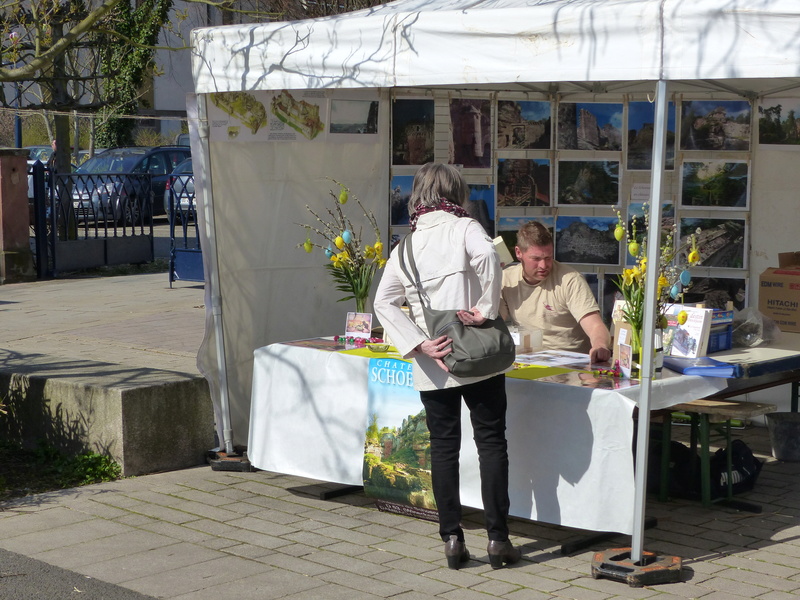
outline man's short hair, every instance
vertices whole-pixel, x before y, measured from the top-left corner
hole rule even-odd
[[[548,228],[536,221],[529,221],[520,227],[517,233],[517,241],[516,245],[523,251],[527,250],[530,246],[543,247],[553,245],[553,238]]]

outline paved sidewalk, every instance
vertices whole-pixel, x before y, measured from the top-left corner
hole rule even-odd
[[[318,493],[335,485],[262,471],[251,473],[215,471],[205,466],[27,497],[0,505],[0,549],[22,556],[0,556],[0,598],[14,600],[29,598],[103,600],[149,597],[184,600],[255,599],[328,600],[345,599],[450,600],[572,598],[578,600],[603,600],[613,598],[679,598],[780,600],[800,597],[800,463],[780,463],[770,457],[766,430],[754,427],[735,432],[766,462],[755,490],[741,498],[762,505],[762,514],[743,513],[718,505],[706,510],[694,501],[648,502],[647,515],[658,518],[658,525],[645,533],[645,549],[683,558],[683,582],[640,588],[590,576],[592,552],[631,544],[626,535],[596,543],[569,556],[560,554],[561,544],[583,538],[588,533],[513,519],[512,541],[523,546],[524,560],[510,568],[494,571],[488,564],[480,511],[467,511],[465,524],[472,560],[460,571],[447,570],[435,524],[379,511],[361,492],[321,501]],[[201,341],[204,317],[202,286],[181,284],[170,290],[166,274],[83,280],[70,280],[0,286],[0,353],[37,353],[108,361],[195,374],[194,354]],[[34,559],[78,575],[74,588],[47,595],[18,595],[12,586],[37,574],[14,572],[15,558]],[[90,588],[89,582],[116,586]]]

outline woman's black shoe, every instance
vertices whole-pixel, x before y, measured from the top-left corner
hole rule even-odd
[[[502,568],[503,564],[513,564],[519,561],[521,557],[521,551],[513,546],[509,540],[503,542],[494,540],[490,540],[487,547],[487,552],[489,556],[490,565],[494,569]]]
[[[456,535],[451,535],[449,540],[445,544],[445,555],[447,559],[447,564],[450,569],[458,570],[461,564],[465,563],[469,560],[470,556],[464,541],[459,541]]]

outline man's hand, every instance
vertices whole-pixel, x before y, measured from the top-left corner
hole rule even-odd
[[[612,356],[611,350],[604,346],[599,346],[591,349],[589,354],[590,360],[590,364],[605,363],[609,362]]]

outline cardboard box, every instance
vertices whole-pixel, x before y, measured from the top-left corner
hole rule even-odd
[[[761,274],[759,282],[759,311],[774,321],[781,331],[792,332],[800,332],[800,252],[779,253],[779,266],[775,268],[768,268]]]

